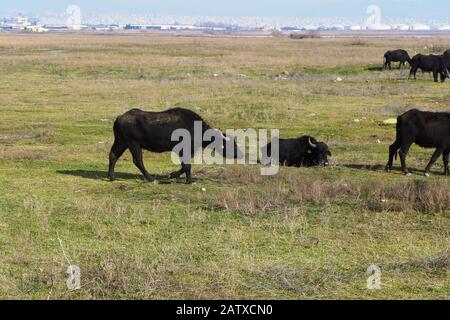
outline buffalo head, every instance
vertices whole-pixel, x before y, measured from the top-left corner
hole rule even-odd
[[[318,142],[313,138],[309,137],[308,140],[308,149],[304,159],[304,163],[309,166],[329,166],[328,156],[332,155],[327,145],[323,142]]]

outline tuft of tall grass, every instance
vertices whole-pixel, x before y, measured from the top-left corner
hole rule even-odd
[[[228,174],[226,180],[240,181],[241,185],[246,185],[245,188],[230,189],[218,194],[216,200],[216,206],[225,210],[241,212],[246,214],[253,215],[269,212],[283,212],[288,211],[293,207],[305,204],[320,205],[329,205],[333,204],[353,206],[362,209],[393,212],[412,211],[424,213],[441,213],[450,211],[450,188],[446,182],[434,180],[413,180],[387,183],[379,178],[373,178],[367,181],[361,181],[346,179],[340,179],[331,181],[316,177],[301,177],[297,174],[283,172],[278,179],[264,177],[241,175],[237,177]],[[251,183],[260,184],[265,187],[255,191],[247,186]]]

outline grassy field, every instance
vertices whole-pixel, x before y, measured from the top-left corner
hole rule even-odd
[[[398,169],[389,174],[384,172],[388,147],[395,139],[395,127],[379,123],[414,107],[424,110],[450,111],[450,83],[434,84],[429,74],[418,74],[418,81],[407,81],[408,71],[368,71],[368,67],[381,65],[384,51],[399,48],[428,54],[426,47],[450,48],[450,39],[354,39],[218,38],[136,35],[32,35],[0,34],[0,298],[26,299],[126,299],[216,298],[331,299],[448,299],[450,295],[450,179],[443,174],[442,158],[436,163],[428,179],[422,173],[433,151],[413,146],[407,162],[414,175],[405,178]],[[216,128],[278,128],[284,138],[309,134],[328,143],[333,153],[330,168],[282,168],[277,176],[261,177],[258,165],[194,165],[194,185],[186,185],[181,181],[144,182],[128,151],[116,166],[118,180],[112,183],[106,180],[108,152],[113,140],[112,125],[115,118],[132,107],[159,111],[175,105],[193,109]],[[160,175],[179,168],[170,162],[170,154],[144,154],[147,170]],[[366,270],[371,263],[381,267],[381,290],[366,289]],[[68,263],[81,268],[81,290],[70,291],[66,285]]]

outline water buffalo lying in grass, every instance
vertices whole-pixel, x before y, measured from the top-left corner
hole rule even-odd
[[[440,75],[441,81],[444,82],[447,77],[447,67],[445,64],[444,57],[439,55],[426,55],[418,54],[412,58],[409,79],[413,76],[416,80],[416,73],[418,69],[420,69],[425,72],[433,72],[433,77],[435,82],[438,82],[438,75]]]
[[[127,148],[129,149],[133,157],[133,162],[142,173],[147,180],[151,181],[152,177],[144,167],[142,149],[160,153],[173,151],[180,141],[173,141],[172,135],[176,129],[183,129],[188,131],[190,135],[190,154],[185,155],[181,149],[178,154],[181,160],[181,169],[168,175],[171,178],[176,178],[186,173],[186,183],[192,183],[191,170],[191,164],[190,160],[198,149],[207,147],[212,143],[209,141],[204,142],[203,139],[205,132],[210,129],[219,134],[221,146],[218,150],[221,155],[233,158],[242,158],[243,156],[234,139],[231,139],[223,135],[220,131],[213,129],[197,114],[190,110],[180,108],[176,108],[160,112],[148,112],[137,109],[133,109],[118,117],[115,122],[113,128],[115,140],[110,152],[109,159],[109,169],[108,176],[111,181],[115,180],[114,168],[117,161]],[[196,125],[200,125],[200,141],[194,141]]]
[[[388,51],[384,54],[384,69],[387,69],[388,66],[390,70],[391,68],[391,62],[400,62],[399,64],[399,68],[400,70],[403,64],[404,68],[407,61],[410,65],[411,63],[411,59],[407,51],[402,49],[396,49],[398,50]]]
[[[331,152],[326,144],[318,141],[312,137],[308,136],[302,136],[302,137],[290,139],[278,139],[279,145],[279,162],[281,165],[298,167],[303,166],[307,167],[320,166],[326,166],[329,164],[328,160],[328,156],[331,156]],[[272,156],[272,144],[276,141],[272,141],[261,149],[263,156],[260,163],[265,164],[269,163]]]
[[[397,118],[396,133],[396,140],[389,148],[389,157],[386,169],[389,172],[392,168],[393,160],[397,155],[397,151],[400,155],[401,163],[403,173],[407,175],[409,174],[406,164],[405,159],[411,145],[415,143],[422,147],[429,148],[436,148],[425,170],[425,175],[428,176],[432,165],[439,158],[441,154],[443,155],[444,169],[444,174],[449,176],[449,169],[448,165],[450,149],[450,113],[444,112],[423,112],[416,109],[412,109]]]

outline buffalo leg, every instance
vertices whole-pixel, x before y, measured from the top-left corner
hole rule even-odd
[[[186,182],[187,184],[191,184],[192,182],[191,165],[192,164],[188,164],[182,163],[182,169],[186,175]]]
[[[433,74],[434,82],[438,82],[438,72],[437,71],[433,71]]]
[[[183,168],[180,169],[180,170],[173,172],[169,174],[169,179],[174,179],[180,177],[184,172]]]
[[[133,162],[136,166],[141,172],[144,176],[146,180],[151,181],[153,180],[150,175],[145,168],[143,161],[142,148],[138,145],[134,143],[131,143],[129,147],[133,157]]]
[[[183,161],[181,164],[181,169],[178,171],[173,172],[169,174],[169,178],[172,179],[180,177],[182,174],[186,174],[186,183],[188,184],[192,183],[191,166],[191,164],[185,164]]]
[[[399,142],[398,144],[397,139],[389,148],[389,155],[388,162],[386,166],[386,171],[388,171],[392,170],[393,160],[395,155],[398,151],[399,147]]]
[[[109,156],[109,165],[108,178],[112,181],[116,180],[115,179],[115,175],[114,171],[115,165],[117,161],[122,155],[128,147],[125,143],[120,140],[116,138],[111,149]]]
[[[411,79],[412,75],[415,81],[416,79],[416,75],[417,69],[416,67],[412,67],[410,71],[410,75],[409,75],[408,79]]]
[[[428,176],[429,176],[429,173],[432,166],[435,162],[440,156],[443,153],[444,149],[443,147],[440,147],[436,149],[431,158],[425,170],[425,175]]]
[[[401,163],[402,171],[405,175],[409,175],[409,172],[406,166],[406,157],[412,143],[403,143],[401,147],[399,152]]]
[[[448,176],[450,174],[449,169],[449,154],[450,152],[449,151],[445,151],[447,152],[444,152],[443,156],[444,168],[444,175]]]

